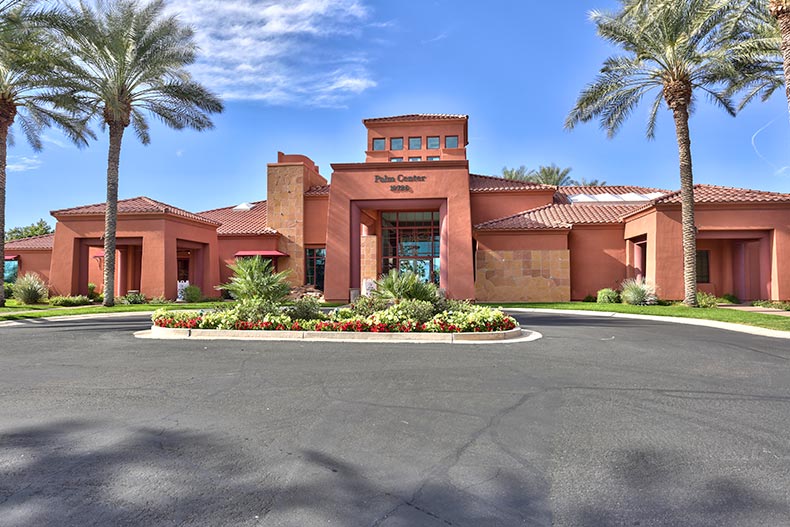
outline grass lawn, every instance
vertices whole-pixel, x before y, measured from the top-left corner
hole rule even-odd
[[[22,304],[16,300],[12,299],[7,299],[5,303],[5,307],[0,308],[0,314],[5,313],[20,311],[38,310],[49,309],[53,307],[48,304],[42,304],[28,305]]]
[[[740,311],[726,308],[692,308],[681,305],[659,306],[635,306],[624,304],[601,304],[586,302],[568,302],[564,303],[514,303],[488,304],[494,306],[501,306],[505,308],[528,308],[570,310],[579,310],[663,316],[702,319],[741,324],[777,330],[790,331],[790,317]]]

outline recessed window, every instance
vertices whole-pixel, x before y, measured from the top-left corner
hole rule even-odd
[[[325,266],[326,252],[326,248],[307,248],[305,251],[305,263],[306,271],[305,276],[307,284],[315,285],[318,289],[323,290],[324,286]]]
[[[383,138],[374,138],[372,141],[372,149],[375,151],[381,151],[385,150],[386,146],[386,140]]]
[[[448,148],[458,148],[458,136],[446,136],[445,139],[445,147]]]
[[[409,149],[412,150],[418,150],[422,149],[422,138],[420,137],[410,137],[409,140]]]
[[[426,138],[427,149],[439,149],[440,147],[440,139],[437,135],[432,137],[430,136]]]
[[[422,157],[418,156],[414,157],[410,157],[407,159],[411,162],[415,162],[422,161]]]
[[[390,150],[403,150],[403,145],[404,145],[402,136],[398,138],[391,138],[390,141]]]
[[[425,159],[427,159],[427,161],[438,161],[440,160],[440,156],[429,156]]]
[[[390,158],[390,162],[403,162],[403,157],[392,157],[394,158]]]
[[[14,260],[4,260],[4,282],[9,283],[13,283],[16,281],[18,273],[18,261]]]
[[[706,250],[698,250],[696,253],[696,277],[697,283],[710,283],[710,251]]]

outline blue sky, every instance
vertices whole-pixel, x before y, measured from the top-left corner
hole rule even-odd
[[[275,161],[277,150],[308,155],[319,165],[325,178],[331,176],[330,163],[364,161],[365,140],[362,118],[409,113],[460,113],[470,115],[469,167],[475,173],[500,174],[503,166],[556,164],[573,168],[572,177],[674,189],[678,187],[677,149],[669,111],[663,110],[655,141],[644,139],[648,105],[640,107],[615,139],[609,140],[596,123],[582,124],[570,133],[562,125],[580,90],[593,79],[604,59],[614,51],[597,37],[587,11],[615,6],[612,0],[546,2],[502,0],[293,0],[285,2],[242,0],[170,0],[169,6],[195,27],[203,54],[193,74],[225,98],[226,111],[215,119],[216,129],[202,133],[169,130],[153,121],[151,146],[141,146],[131,132],[125,137],[121,160],[120,197],[145,195],[194,212],[266,198],[266,164]],[[790,121],[782,91],[766,103],[753,103],[735,119],[700,98],[690,124],[696,182],[790,192]],[[87,148],[77,150],[56,130],[46,131],[44,152],[33,153],[21,138],[10,148],[6,226],[26,225],[42,217],[53,223],[49,210],[104,201],[107,146],[106,134]]]

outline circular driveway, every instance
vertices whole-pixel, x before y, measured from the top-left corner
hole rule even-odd
[[[790,359],[789,341],[668,323],[567,315],[517,314],[522,325],[541,332],[545,338],[529,343],[473,345],[200,341],[162,341],[133,339],[132,332],[148,326],[146,316],[53,322],[31,321],[0,328],[0,523],[4,526],[314,526],[507,526],[514,525],[601,526],[787,526],[790,522]]]

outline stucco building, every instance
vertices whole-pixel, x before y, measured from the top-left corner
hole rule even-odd
[[[561,301],[582,299],[605,287],[616,287],[623,279],[640,276],[655,284],[662,299],[683,298],[680,192],[636,186],[556,187],[470,173],[467,157],[468,131],[467,115],[420,115],[366,119],[367,137],[364,162],[332,164],[331,185],[308,156],[279,154],[276,162],[268,165],[268,200],[194,213],[144,197],[119,201],[116,293],[139,290],[148,297],[175,297],[178,279],[187,279],[208,294],[228,277],[227,264],[239,257],[259,255],[273,259],[278,270],[290,269],[293,285],[317,284],[328,300],[345,301],[365,283],[392,269],[411,269],[442,287],[452,297],[491,301]],[[731,293],[742,299],[790,299],[790,194],[700,184],[695,186],[699,289],[719,295]],[[52,211],[57,221],[55,234],[7,243],[7,259],[18,266],[18,272],[35,271],[49,281],[53,294],[85,294],[89,282],[101,284],[104,204],[99,204]]]

